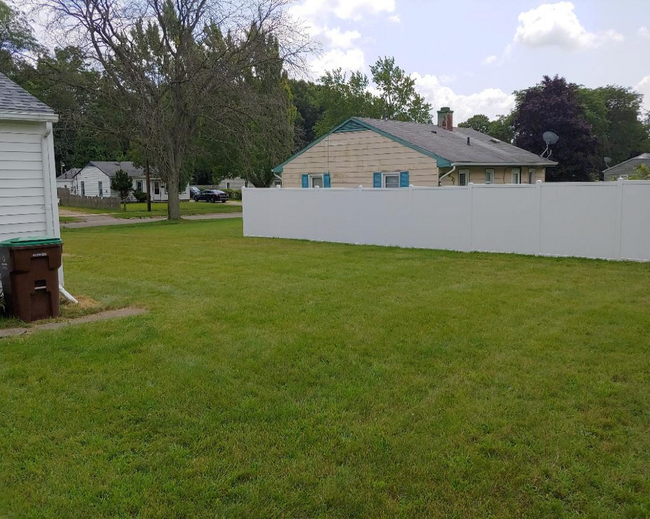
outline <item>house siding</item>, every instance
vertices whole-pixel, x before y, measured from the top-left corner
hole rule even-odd
[[[47,179],[50,170],[49,161],[44,161],[44,151],[46,154],[51,142],[52,134],[44,140],[43,135],[46,129],[46,123],[18,123],[0,121],[0,241],[16,237],[40,235],[58,236],[58,214],[55,215],[56,207],[52,208],[52,187]]]
[[[390,172],[409,171],[409,183],[418,186],[436,186],[438,181],[438,169],[436,160],[370,130],[332,134],[284,165],[282,175],[282,186],[289,188],[300,188],[302,174],[330,173],[332,188],[342,187],[349,188],[360,186],[369,187],[373,186],[373,172]]]
[[[458,185],[458,173],[462,170],[469,170],[470,174],[469,182],[476,184],[485,184],[485,173],[486,169],[494,169],[494,184],[511,184],[512,166],[502,167],[479,166],[469,167],[458,166],[455,172],[444,178],[442,178],[441,185],[445,186]],[[535,170],[534,184],[537,180],[545,181],[545,176],[546,168],[540,167],[520,166],[521,170],[521,183],[525,184],[529,184],[528,173],[529,168]],[[450,169],[448,168],[440,172],[441,178]]]
[[[110,189],[111,178],[95,166],[85,166],[77,175],[74,179],[71,191],[78,195],[82,195],[81,186],[81,182],[85,182],[85,196],[94,197],[99,197],[98,182],[103,182],[103,198],[110,197],[119,198],[119,193]],[[152,201],[168,201],[168,194],[165,188],[165,183],[160,180],[155,178],[151,178]],[[142,182],[144,192],[147,192],[146,176],[132,176],[132,186],[135,191],[138,181]],[[181,201],[190,199],[189,184],[180,194]],[[156,195],[154,192],[154,182],[160,182],[160,194]],[[130,194],[129,201],[135,201],[134,197]]]

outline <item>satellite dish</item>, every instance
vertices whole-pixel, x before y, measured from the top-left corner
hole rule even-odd
[[[548,159],[553,154],[549,147],[555,144],[559,141],[559,136],[553,132],[547,131],[542,134],[543,139],[546,144],[546,148],[540,157]]]
[[[543,133],[543,139],[545,143],[549,146],[553,145],[557,143],[559,139],[558,135],[553,132],[549,131],[547,131]]]
[[[612,162],[613,159],[610,157],[604,157],[604,161],[607,166],[609,167]]]

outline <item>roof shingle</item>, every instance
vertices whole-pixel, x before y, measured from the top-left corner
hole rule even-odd
[[[55,112],[52,109],[5,76],[4,74],[0,73],[0,111],[4,112],[26,114],[55,116]]]
[[[365,118],[353,118],[363,123],[446,159],[452,163],[461,164],[494,165],[543,165],[552,166],[556,163],[508,143],[493,138],[487,135],[472,129],[458,127],[450,131],[436,125]]]

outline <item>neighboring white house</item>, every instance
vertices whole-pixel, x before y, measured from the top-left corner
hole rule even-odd
[[[243,187],[248,187],[248,184],[246,180],[242,178],[237,177],[235,178],[231,178],[223,179],[218,185],[218,189],[230,189],[239,190]]]
[[[57,189],[62,188],[70,190],[72,193],[73,181],[75,177],[81,170],[80,168],[73,168],[61,174],[61,175],[56,178],[56,185]]]
[[[59,220],[56,191],[54,151],[52,131],[52,124],[59,120],[54,111],[0,73],[0,241],[17,237],[37,236],[60,237]]]
[[[133,162],[125,161],[121,162],[107,161],[92,161],[79,171],[73,180],[71,191],[78,195],[92,197],[115,197],[119,196],[117,192],[111,190],[111,180],[119,169],[124,170],[133,179],[133,189],[147,193],[146,175],[144,169],[134,166]],[[150,180],[152,201],[168,201],[168,195],[165,184],[161,179],[152,174]],[[180,194],[180,200],[190,200],[189,184]]]

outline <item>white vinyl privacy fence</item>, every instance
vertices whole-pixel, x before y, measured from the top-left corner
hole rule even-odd
[[[503,252],[524,254],[650,261],[650,181],[620,181],[614,182],[584,183],[539,183],[532,185],[478,185],[426,188],[378,189],[367,188],[347,189],[243,189],[244,236],[271,237],[349,243],[469,251]]]

